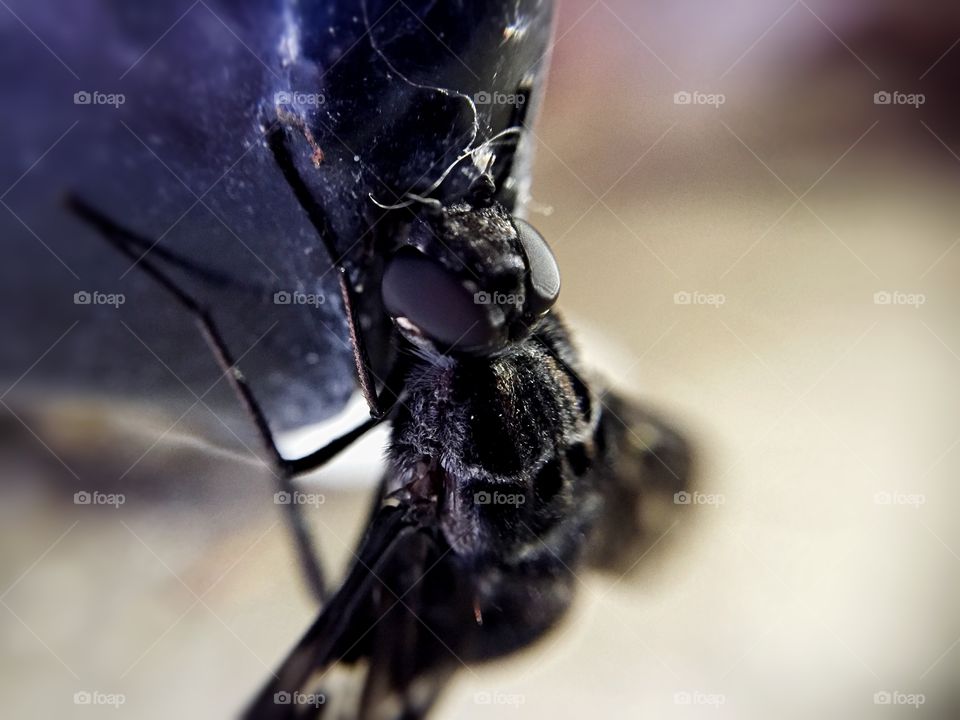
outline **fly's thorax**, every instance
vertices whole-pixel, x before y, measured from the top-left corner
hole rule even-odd
[[[566,359],[575,359],[561,324],[555,318],[530,338],[495,358],[461,359],[445,365],[419,361],[410,369],[407,398],[395,417],[391,447],[393,489],[409,484],[435,492],[440,523],[452,547],[460,554],[505,553],[545,531],[584,503],[584,494],[590,492],[588,476],[594,454],[591,393]]]

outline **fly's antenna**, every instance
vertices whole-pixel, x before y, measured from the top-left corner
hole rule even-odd
[[[520,134],[523,130],[523,126],[514,126],[500,132],[476,146],[461,153],[423,193],[419,194],[408,192],[403,195],[407,199],[397,204],[387,204],[379,202],[371,192],[368,196],[372,202],[382,209],[391,210],[402,209],[408,207],[416,202],[420,202],[431,206],[440,204],[438,200],[427,197],[437,190],[458,165],[467,158],[489,150],[494,145],[503,142],[504,138]],[[486,160],[486,173],[492,165],[494,158],[492,153]]]
[[[411,205],[415,202],[421,203],[435,209],[439,209],[442,205],[440,201],[434,198],[424,197],[414,193],[409,192],[404,194],[408,199],[404,202],[391,205],[383,204],[373,197],[372,193],[368,194],[369,199],[376,205],[381,208],[387,210],[391,210],[402,209]]]

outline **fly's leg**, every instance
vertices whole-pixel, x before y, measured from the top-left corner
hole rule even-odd
[[[119,225],[78,198],[72,196],[68,201],[71,210],[81,219],[93,227],[117,250],[135,262],[194,318],[218,365],[254,424],[273,467],[280,491],[292,493],[294,489],[293,481],[296,476],[317,470],[373,427],[383,418],[384,414],[374,417],[307,456],[293,460],[286,459],[280,452],[266,416],[246,380],[238,369],[234,358],[209,312],[148,259],[140,255],[134,248],[153,245],[146,239]],[[325,574],[314,541],[298,504],[289,503],[284,505],[287,521],[295,540],[300,563],[309,588],[318,599],[324,601],[326,594]]]
[[[268,145],[281,172],[320,238],[337,270],[360,388],[368,405],[372,418],[382,418],[396,399],[390,388],[390,383],[385,383],[382,392],[377,392],[377,379],[371,368],[369,357],[360,327],[358,312],[357,294],[351,284],[343,259],[332,241],[332,236],[325,212],[311,192],[297,168],[289,146],[286,129],[282,126],[274,125],[267,133]]]

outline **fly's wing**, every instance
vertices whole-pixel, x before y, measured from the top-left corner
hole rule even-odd
[[[64,211],[61,199],[69,191],[169,253],[236,281],[218,284],[202,273],[181,273],[183,283],[213,314],[272,421],[279,429],[295,427],[336,414],[354,390],[353,370],[331,259],[283,179],[265,142],[264,129],[284,121],[297,163],[329,219],[329,242],[343,255],[362,296],[365,330],[371,334],[375,360],[384,357],[385,327],[376,290],[378,209],[367,196],[391,203],[409,190],[423,191],[468,149],[514,125],[534,104],[547,49],[549,4],[532,0],[478,3],[233,0],[151,2],[82,0],[12,1],[0,17],[0,88],[4,97],[0,146],[0,245],[8,261],[0,266],[2,294],[0,373],[5,391],[82,391],[164,403],[175,416],[192,407],[226,417],[235,405],[189,318],[127,262],[111,253],[91,230]],[[502,200],[512,206],[525,184],[528,139],[513,135],[492,146]],[[450,198],[461,195],[480,171],[469,161],[460,163],[442,187]],[[522,107],[501,100],[500,95],[523,97]]]
[[[59,0],[45,3],[15,2],[0,17],[0,80],[4,132],[0,134],[0,243],[6,262],[0,264],[2,297],[0,368],[5,390],[31,366],[14,391],[21,393],[85,392],[164,405],[175,418],[191,407],[227,418],[235,403],[212,358],[190,318],[131,263],[115,254],[96,233],[65,210],[64,196],[74,192],[103,213],[167,251],[216,271],[219,283],[202,274],[180,272],[177,279],[213,313],[272,420],[281,428],[297,426],[336,414],[354,390],[353,371],[336,279],[320,242],[287,187],[262,139],[261,109],[282,71],[277,46],[287,26],[276,2],[141,3]],[[275,302],[276,292],[300,293],[303,304]],[[233,437],[208,413],[201,419],[233,443]]]
[[[244,715],[249,720],[277,720],[301,717],[346,717],[364,720],[423,717],[456,667],[456,660],[440,637],[452,643],[449,618],[435,614],[466,606],[453,600],[461,595],[457,579],[444,562],[448,550],[412,518],[408,507],[386,505],[374,516],[346,580]]]
[[[547,63],[553,3],[540,0],[476,3],[439,3],[429,0],[396,3],[389,0],[361,0],[357,3],[302,3],[292,11],[301,30],[290,52],[286,109],[302,118],[316,146],[322,149],[323,163],[311,169],[312,145],[302,136],[300,157],[341,241],[354,242],[367,228],[363,218],[343,213],[342,197],[365,198],[369,195],[383,204],[398,203],[408,192],[427,193],[466,152],[502,135],[486,148],[495,156],[493,171],[498,180],[499,199],[511,209],[527,190],[532,137],[526,132],[507,132],[532,121]],[[445,203],[463,198],[489,156],[476,152],[476,163],[467,158],[452,170],[432,195]],[[321,87],[322,99],[314,96]]]
[[[603,509],[589,549],[589,561],[593,566],[621,574],[639,567],[638,560],[659,543],[675,521],[685,495],[691,488],[695,457],[694,451],[684,433],[656,412],[615,392],[608,392],[604,394],[596,436],[600,456],[593,471],[597,476],[597,484],[603,498]]]

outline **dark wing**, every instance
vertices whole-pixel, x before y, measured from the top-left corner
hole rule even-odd
[[[4,97],[0,143],[0,245],[8,261],[0,265],[3,347],[0,351],[0,377],[10,383],[42,356],[16,390],[88,390],[117,397],[160,399],[177,415],[198,397],[222,414],[235,406],[223,383],[205,394],[219,374],[190,321],[127,262],[112,255],[90,229],[65,212],[60,199],[70,191],[172,255],[239,282],[213,283],[202,272],[181,275],[190,292],[210,307],[277,427],[294,427],[331,416],[341,408],[356,385],[331,260],[285,183],[265,142],[264,131],[283,117],[304,174],[329,219],[330,241],[346,258],[358,287],[375,290],[379,210],[367,196],[392,203],[409,190],[422,192],[467,151],[517,123],[535,104],[549,37],[548,2],[469,3],[240,0],[151,4],[70,0],[36,3],[12,0],[0,17],[0,88]],[[529,140],[508,135],[493,146],[502,200],[512,207],[526,182]],[[383,347],[385,332],[376,292],[364,293],[364,309],[375,349]],[[463,193],[479,170],[468,160],[457,165],[442,190],[453,198]],[[123,307],[74,305],[76,292],[124,294]],[[474,96],[483,92],[521,95],[525,104],[477,103]],[[306,305],[276,306],[275,292],[301,292]]]
[[[166,404],[174,418],[200,398],[220,414],[237,407],[223,382],[205,395],[220,374],[190,319],[125,259],[114,254],[94,231],[68,213],[62,200],[70,191],[165,250],[239,282],[218,284],[202,273],[178,274],[190,292],[210,307],[277,426],[292,427],[336,414],[354,389],[353,371],[336,279],[324,250],[276,168],[260,127],[263,101],[271,95],[281,73],[277,46],[284,29],[283,14],[275,2],[142,3],[65,0],[45,3],[13,2],[0,16],[0,58],[4,130],[0,135],[0,242],[6,261],[0,267],[2,302],[0,375],[12,382],[67,333],[17,386],[17,391],[81,391]],[[125,296],[122,306],[74,304],[77,292]],[[317,301],[302,306],[274,305],[274,291],[299,291]]]
[[[338,201],[346,194],[372,195],[383,203],[396,203],[409,191],[425,193],[463,153],[532,118],[548,59],[552,3],[536,0],[478,3],[440,3],[430,0],[397,3],[386,0],[362,0],[358,3],[304,3],[296,16],[302,30],[296,55],[289,67],[290,91],[307,98],[321,86],[323,101],[291,108],[301,114],[325,156],[317,171],[318,191],[343,238],[356,238],[361,230],[354,217],[340,217]],[[510,133],[489,147],[496,155],[503,203],[512,209],[528,178],[530,136]],[[468,160],[451,172],[437,197],[446,202],[462,197],[480,173]],[[333,175],[347,181],[346,186],[323,180]],[[353,168],[353,174],[336,172],[340,165]]]
[[[658,413],[615,392],[607,392],[603,395],[599,423],[596,435],[600,456],[595,468],[604,509],[590,546],[589,561],[593,566],[620,574],[645,566],[637,561],[659,543],[677,519],[680,507],[675,500],[676,494],[691,490],[695,465],[695,451],[683,432]]]
[[[347,717],[359,720],[381,720],[423,717],[456,667],[456,660],[438,638],[451,635],[448,627],[434,617],[438,607],[456,607],[457,581],[445,562],[448,548],[414,520],[409,507],[385,505],[373,518],[345,582],[244,715],[250,720],[277,720],[301,717]]]

